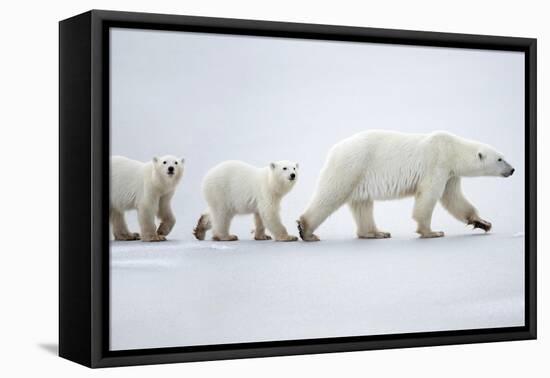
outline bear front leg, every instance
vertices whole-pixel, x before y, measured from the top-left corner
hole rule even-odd
[[[492,227],[491,223],[480,218],[477,209],[467,200],[462,191],[461,184],[461,179],[458,177],[454,177],[449,179],[446,185],[445,190],[441,199],[441,203],[446,210],[458,220],[463,222],[469,225],[473,225],[474,229],[478,228],[482,229],[486,232],[490,231]]]
[[[171,198],[173,197],[173,193],[171,193],[161,197],[159,203],[159,209],[157,215],[161,222],[157,230],[157,234],[162,236],[166,236],[170,233],[176,222],[176,219],[172,211],[171,206]]]
[[[415,201],[413,213],[413,218],[417,223],[417,232],[421,238],[435,238],[444,236],[444,232],[440,231],[432,231],[431,226],[432,215],[436,204],[441,197],[445,186],[445,182],[442,182],[435,177],[430,179],[418,186],[418,189],[415,197]]]
[[[268,230],[274,235],[275,241],[296,241],[299,239],[295,236],[289,235],[286,229],[282,223],[279,216],[278,207],[274,209],[264,209],[260,210],[260,216],[265,224]]]
[[[489,232],[491,230],[492,226],[491,222],[486,221],[482,219],[476,214],[468,218],[467,223],[468,225],[472,225],[474,229],[478,228],[484,230],[485,232]]]
[[[138,220],[140,225],[141,231],[141,240],[145,242],[149,242],[162,241],[166,240],[165,236],[159,235],[156,230],[155,221],[155,213],[153,209],[149,206],[145,206],[138,207]]]
[[[254,234],[254,239],[257,240],[271,240],[271,236],[267,235],[265,232],[265,227],[259,213],[254,213],[254,221],[255,225]]]

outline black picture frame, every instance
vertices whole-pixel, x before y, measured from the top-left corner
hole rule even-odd
[[[60,202],[59,247],[59,355],[89,367],[101,367],[319,353],[518,340],[535,339],[537,326],[536,309],[536,102],[536,39],[351,27],[138,13],[93,10],[59,22],[59,110]],[[525,327],[516,327],[316,339],[118,351],[109,351],[109,241],[108,237],[109,177],[109,44],[108,29],[114,27],[313,39],[514,51],[525,53],[525,228]]]

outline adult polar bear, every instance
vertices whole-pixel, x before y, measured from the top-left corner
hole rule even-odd
[[[417,223],[417,232],[423,238],[442,237],[445,233],[431,230],[432,213],[438,201],[458,220],[489,232],[492,224],[480,218],[476,209],[464,196],[461,189],[461,177],[490,176],[500,176],[507,177],[513,174],[514,168],[504,160],[503,156],[488,145],[462,138],[446,132],[436,132],[429,134],[409,134],[389,131],[373,130],[359,133],[338,143],[330,150],[327,160],[318,180],[317,187],[309,206],[298,221],[298,228],[302,239],[306,241],[316,241],[320,239],[313,233],[327,217],[345,203],[349,205],[357,226],[358,238],[388,238],[391,234],[378,230],[373,215],[373,201],[397,199],[411,196],[415,197],[413,218]]]
[[[212,168],[205,176],[202,187],[204,196],[208,204],[208,210],[201,215],[193,232],[197,239],[204,240],[206,231],[213,227],[213,241],[236,241],[238,237],[229,233],[230,224],[234,216],[238,214],[254,214],[255,228],[253,237],[257,240],[268,240],[272,238],[264,233],[266,227],[273,235],[276,241],[295,241],[299,239],[295,236],[289,235],[280,218],[280,203],[282,199],[293,187],[298,177],[298,164],[284,160],[270,163],[268,167],[258,168],[240,161],[226,161]]]
[[[149,162],[144,163],[139,161],[132,160],[122,156],[112,156],[111,162],[110,219],[115,240],[137,240],[141,238],[142,241],[164,241],[175,224],[176,219],[171,209],[171,200],[184,171],[184,160],[168,155],[159,158],[155,157]],[[124,215],[125,211],[137,209],[141,235],[137,233],[131,233],[128,229]],[[155,215],[162,221],[157,229],[155,224]]]

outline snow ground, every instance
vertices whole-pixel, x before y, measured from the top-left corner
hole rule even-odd
[[[524,325],[524,234],[473,234],[447,235],[442,239],[421,240],[411,236],[380,240],[328,239],[318,243],[281,243],[246,240],[228,243],[206,241],[176,240],[161,243],[111,242],[111,350],[333,337],[516,326]]]

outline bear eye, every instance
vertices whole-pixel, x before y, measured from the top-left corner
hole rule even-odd
[[[165,162],[164,160],[163,164],[167,164],[166,160]]]
[[[175,164],[176,165],[179,163],[176,161]]]
[[[501,162],[502,160],[502,158],[498,158],[498,161]]]
[[[283,167],[283,170],[287,170],[287,167]]]

